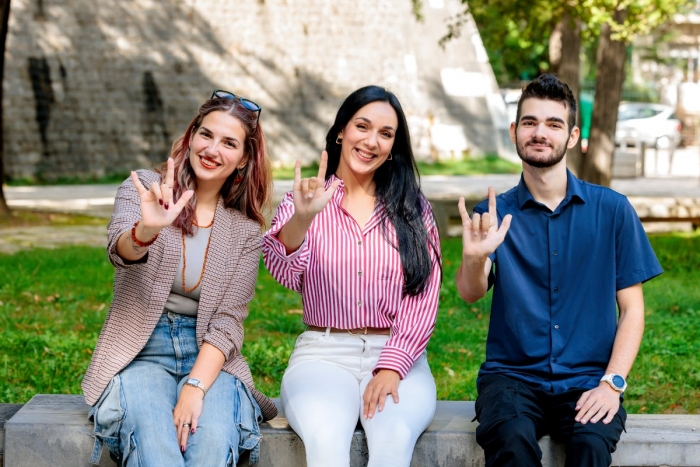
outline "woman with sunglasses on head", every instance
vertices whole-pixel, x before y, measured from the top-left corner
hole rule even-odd
[[[293,192],[286,194],[264,239],[263,254],[267,268],[281,284],[302,294],[306,331],[299,336],[281,385],[281,402],[290,425],[304,441],[308,467],[348,467],[351,438],[359,418],[364,428],[369,450],[369,467],[409,466],[417,438],[431,422],[436,406],[436,387],[424,353],[435,324],[441,278],[439,240],[435,221],[427,200],[421,194],[405,116],[395,95],[381,87],[367,86],[352,93],[341,106],[327,137],[317,177],[302,180],[297,160]]]
[[[116,194],[114,211],[108,227],[108,257],[115,267],[114,298],[82,385],[87,403],[93,406],[88,417],[94,422],[96,439],[92,462],[98,463],[103,442],[122,466],[216,466],[235,465],[242,450],[251,450],[251,463],[256,460],[260,438],[258,423],[277,415],[273,402],[254,388],[250,371],[240,351],[243,343],[243,321],[247,315],[247,304],[253,297],[259,262],[264,209],[272,193],[271,176],[257,104],[224,91],[215,91],[173,146],[169,160],[157,171],[139,170],[123,183]]]

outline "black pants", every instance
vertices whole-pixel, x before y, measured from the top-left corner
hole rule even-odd
[[[582,424],[574,420],[576,403],[585,390],[574,390],[561,394],[555,394],[531,388],[526,384],[504,376],[490,375],[479,378],[476,413],[479,424],[476,431],[477,442],[485,451],[486,467],[517,466],[541,466],[542,453],[537,441],[546,434],[565,445],[566,451],[566,467],[609,467],[612,461],[611,454],[615,450],[626,420],[626,412],[621,405],[612,422],[607,425],[601,422]]]

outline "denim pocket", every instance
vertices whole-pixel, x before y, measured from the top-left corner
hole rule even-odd
[[[239,455],[245,451],[250,451],[249,465],[258,464],[259,456],[260,444],[262,437],[260,433],[259,424],[263,419],[260,407],[246,385],[236,378],[238,404],[237,405],[236,422],[239,435],[239,444],[238,449]]]
[[[113,455],[117,457],[121,457],[120,441],[120,432],[123,420],[126,412],[122,401],[120,376],[116,375],[112,379],[97,402],[90,410],[88,416],[89,421],[94,422],[94,429],[95,443],[90,462],[97,465],[101,456],[102,444],[104,444]]]

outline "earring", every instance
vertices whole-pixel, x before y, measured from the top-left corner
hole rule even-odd
[[[340,145],[341,143],[342,145],[342,137],[341,139],[339,135],[336,139],[335,143]]]
[[[387,159],[388,161],[393,160],[393,156],[390,152]]]
[[[236,171],[236,175],[233,181],[234,185],[237,185],[241,183],[243,179],[243,169],[244,167],[240,168],[237,168]]]

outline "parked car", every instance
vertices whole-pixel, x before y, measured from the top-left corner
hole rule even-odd
[[[621,103],[618,112],[618,120],[616,130],[616,145],[624,147],[629,146],[635,146],[642,142],[648,147],[663,149],[680,146],[681,140],[681,121],[676,117],[673,107],[667,105],[650,103],[638,103]]]

